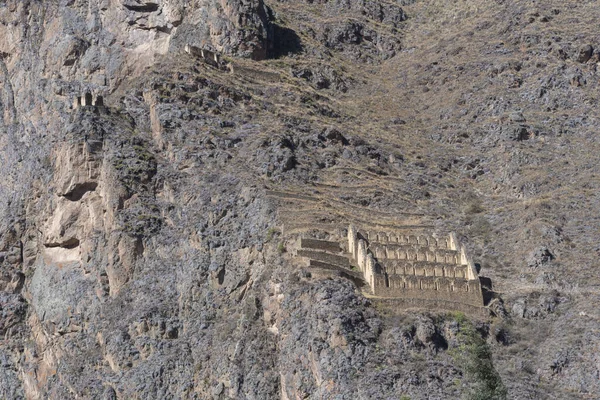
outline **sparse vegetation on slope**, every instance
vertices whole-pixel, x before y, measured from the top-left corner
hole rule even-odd
[[[598,398],[600,387],[597,355],[599,310],[598,230],[600,182],[597,169],[600,42],[596,33],[600,11],[596,1],[456,0],[280,0],[64,2],[9,0],[0,5],[0,166],[0,335],[0,398],[282,398],[543,399]],[[350,216],[379,226],[424,224],[438,232],[456,231],[479,266],[493,318],[484,324],[371,302],[346,278],[318,277],[294,261],[288,237],[308,232],[328,240],[323,226],[346,225]],[[187,43],[223,53],[222,65],[209,65],[182,51]],[[72,108],[74,98],[88,92],[103,95],[107,108]]]
[[[498,372],[495,369],[492,359],[492,353],[490,348],[475,327],[464,315],[457,313],[455,319],[459,326],[457,337],[458,347],[450,349],[450,353],[463,372],[463,379],[460,384],[467,389],[463,395],[465,399],[472,400],[503,400],[507,398],[507,391]]]

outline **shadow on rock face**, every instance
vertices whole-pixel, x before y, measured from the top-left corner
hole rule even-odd
[[[274,24],[272,24],[273,36],[272,48],[270,50],[269,58],[278,58],[287,55],[299,53],[303,51],[303,47],[300,38],[294,30]]]
[[[490,302],[498,296],[496,292],[494,292],[493,287],[492,281],[490,278],[481,276],[479,278],[481,284],[483,296],[484,305],[487,306],[491,303]]]

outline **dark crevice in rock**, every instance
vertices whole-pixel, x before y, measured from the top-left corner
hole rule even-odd
[[[273,40],[269,54],[271,58],[278,58],[287,55],[300,53],[304,50],[299,36],[294,30],[274,24],[272,25],[273,33]]]
[[[95,191],[98,185],[96,182],[88,182],[76,185],[74,189],[67,193],[62,196],[71,201],[77,201],[81,200],[85,193],[92,191]]]
[[[138,26],[135,28],[146,31],[152,31],[152,30],[163,33],[167,34],[171,34],[172,30],[173,29],[166,26],[154,26],[150,27],[144,26]]]
[[[80,243],[79,239],[75,238],[71,238],[59,243],[55,242],[47,243],[43,245],[47,248],[54,248],[59,247],[67,249],[72,249],[77,248],[80,244]]]
[[[128,9],[129,10],[137,12],[154,12],[158,10],[159,6],[157,3],[147,3],[138,5],[128,4],[124,4],[124,7]]]
[[[159,32],[161,32],[167,34],[171,34],[172,30],[172,28],[170,28],[167,26],[159,26],[155,29]]]
[[[220,270],[217,276],[218,280],[218,284],[221,285],[223,284],[225,276],[225,270],[224,268]]]

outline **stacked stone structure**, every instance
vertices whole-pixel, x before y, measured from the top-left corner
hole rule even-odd
[[[349,278],[362,285],[363,277],[361,273],[353,269],[351,264],[351,260],[348,254],[344,252],[342,248],[338,242],[313,239],[302,238],[296,255],[308,259],[308,266],[315,269],[324,270],[330,273],[334,273]]]
[[[193,56],[197,57],[201,59],[206,63],[214,67],[219,67],[220,63],[220,58],[219,54],[210,50],[201,48],[188,44],[184,47],[185,52]]]
[[[440,239],[427,235],[400,235],[387,232],[358,232],[354,225],[348,228],[348,250],[374,296],[386,298],[432,301],[437,304],[442,303],[453,303],[479,307],[483,307],[483,296],[480,281],[474,264],[468,255],[465,248],[458,240],[454,233]]]
[[[74,98],[73,105],[73,109],[77,109],[81,107],[104,107],[104,101],[102,96],[98,95],[94,96],[91,92],[87,92],[82,95]]]

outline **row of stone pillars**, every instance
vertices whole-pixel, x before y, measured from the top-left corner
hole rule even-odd
[[[363,274],[365,280],[370,287],[373,293],[375,292],[375,287],[374,276],[376,273],[376,262],[372,254],[368,251],[366,242],[363,238],[358,238],[357,232],[354,226],[350,225],[348,229],[348,237],[349,251],[356,262],[359,269]]]
[[[96,107],[100,107],[104,106],[103,97],[99,95],[93,96],[90,92],[86,92],[84,95],[76,97],[73,104],[73,109],[77,109],[81,107],[89,107],[91,106]]]

